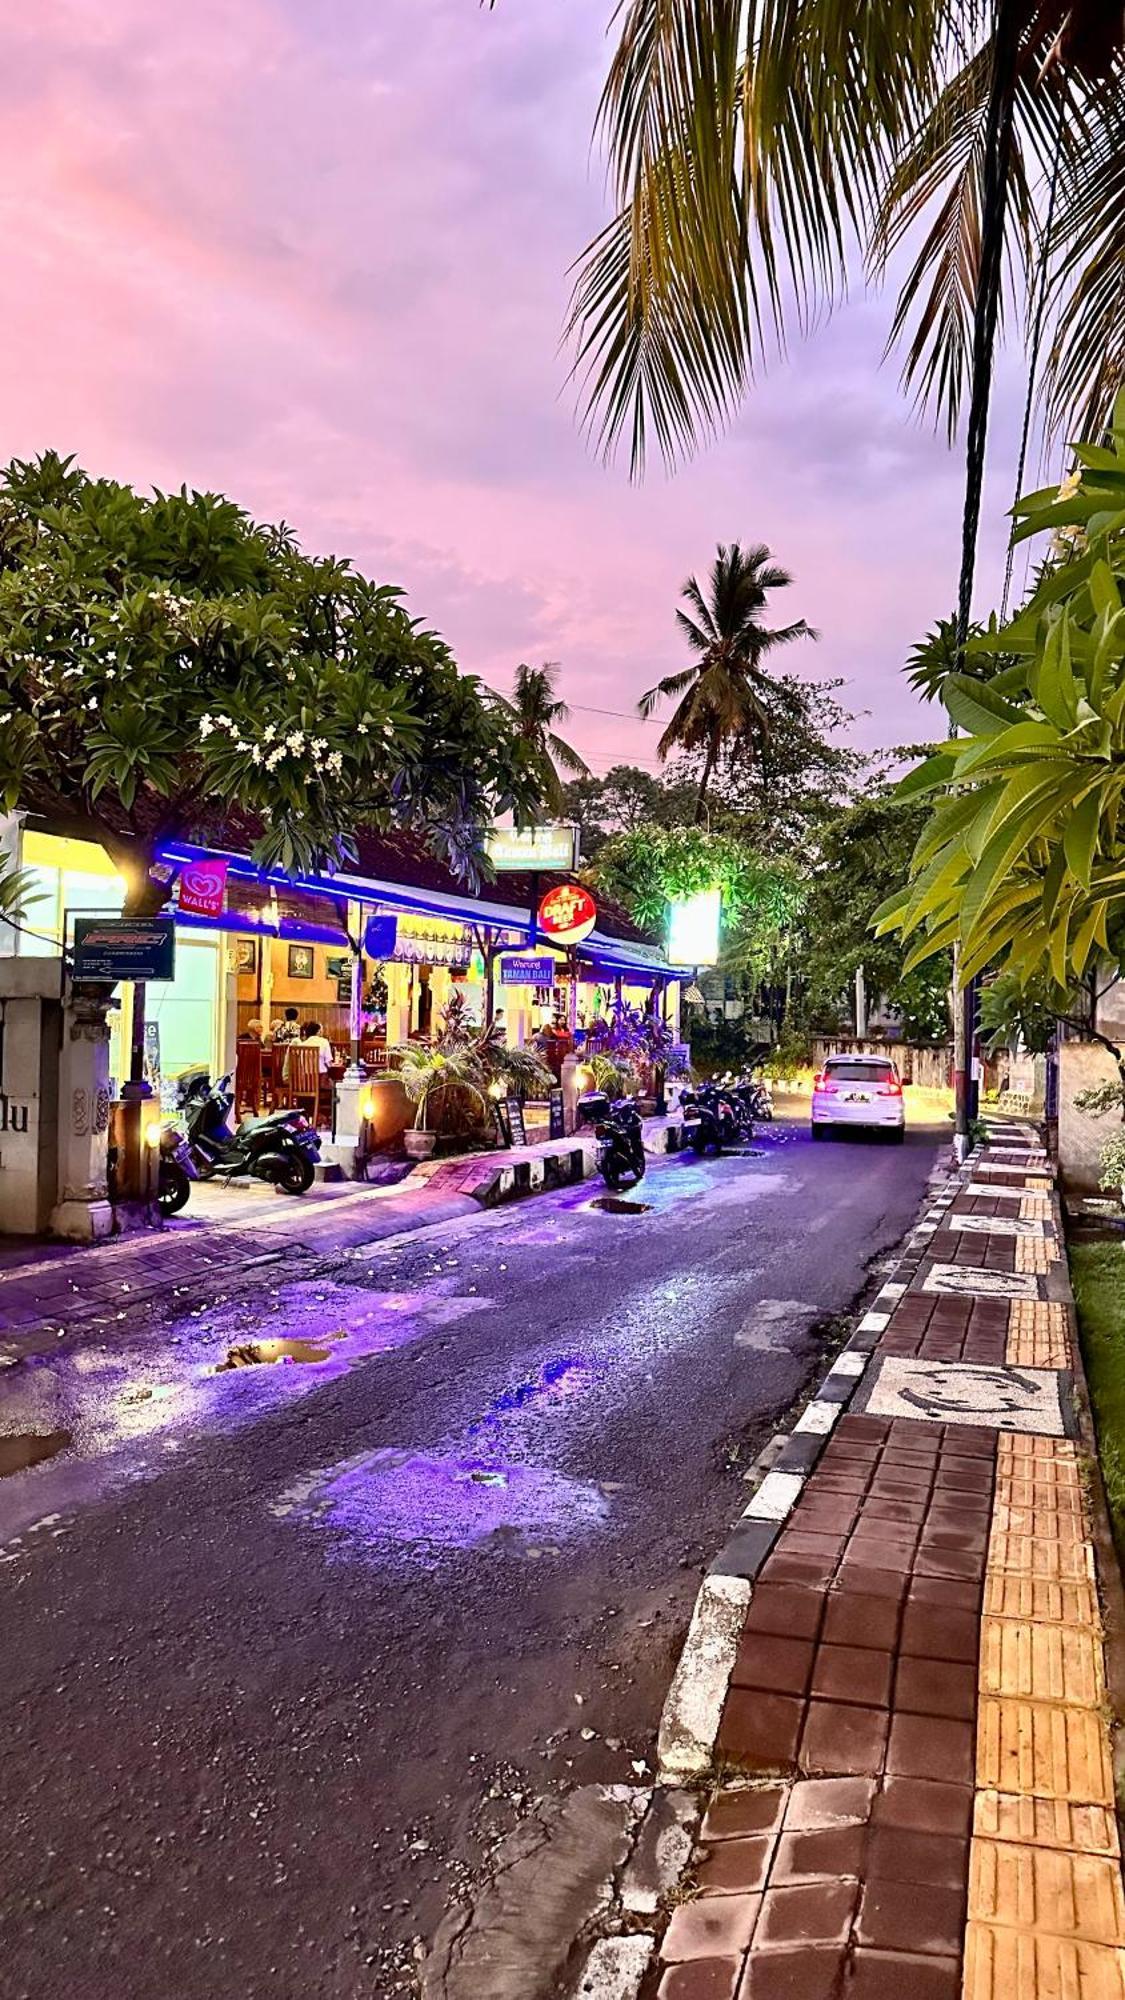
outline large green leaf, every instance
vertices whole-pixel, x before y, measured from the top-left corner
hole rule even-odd
[[[944,703],[955,724],[970,736],[998,734],[1001,729],[1017,724],[1023,719],[1020,712],[994,693],[989,684],[964,675],[952,675],[947,678],[943,690]]]
[[[1102,808],[1102,790],[1096,785],[1077,805],[1067,820],[1063,837],[1063,848],[1068,865],[1084,890],[1089,888],[1094,855],[1097,845]]]

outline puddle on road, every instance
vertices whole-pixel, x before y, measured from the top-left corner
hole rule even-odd
[[[226,1360],[216,1365],[216,1373],[249,1366],[289,1362],[294,1363],[321,1363],[331,1358],[331,1349],[307,1339],[278,1337],[242,1343],[229,1349]],[[341,1336],[328,1336],[333,1339]]]
[[[653,1204],[629,1199],[613,1195],[594,1197],[588,1204],[588,1208],[614,1214],[638,1214],[651,1212]]]
[[[598,1487],[537,1466],[384,1448],[310,1475],[284,1492],[269,1510],[279,1519],[300,1518],[310,1524],[334,1529],[367,1546],[396,1545],[427,1565],[445,1554],[489,1544],[494,1552],[539,1556],[570,1537],[602,1524],[610,1510],[606,1496]]]
[[[53,1457],[71,1443],[72,1435],[69,1430],[59,1430],[45,1434],[24,1433],[0,1437],[0,1477],[12,1475]]]

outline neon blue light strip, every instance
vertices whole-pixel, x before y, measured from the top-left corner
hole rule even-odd
[[[157,859],[182,865],[198,859],[225,859],[231,876],[244,881],[369,904],[385,904],[413,915],[438,917],[463,925],[478,924],[487,931],[511,931],[530,938],[533,928],[530,918],[517,910],[497,914],[497,907],[484,904],[476,912],[468,899],[459,905],[442,899],[437,893],[421,890],[415,892],[352,876],[288,875],[283,870],[258,868],[246,855],[180,841],[160,846]],[[577,950],[584,963],[616,973],[668,978],[691,979],[694,973],[631,957],[627,947],[599,942]],[[271,926],[264,926],[264,934],[277,935]],[[333,932],[324,941],[334,942],[339,934]]]

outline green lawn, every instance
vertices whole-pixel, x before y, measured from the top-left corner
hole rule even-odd
[[[1125,1242],[1073,1244],[1069,1250],[1070,1269],[1077,1306],[1083,1357],[1098,1437],[1101,1466],[1119,1554],[1125,1559]]]

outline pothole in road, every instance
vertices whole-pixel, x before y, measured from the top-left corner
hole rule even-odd
[[[651,1211],[653,1204],[629,1199],[613,1195],[592,1198],[588,1205],[592,1209],[615,1214],[639,1214]]]
[[[232,1346],[228,1351],[226,1360],[218,1364],[215,1373],[256,1365],[282,1363],[319,1363],[330,1359],[331,1348],[306,1339],[292,1338],[268,1338]]]
[[[0,1477],[12,1475],[54,1456],[71,1443],[72,1435],[69,1431],[61,1430],[44,1434],[17,1434],[0,1437]]]

